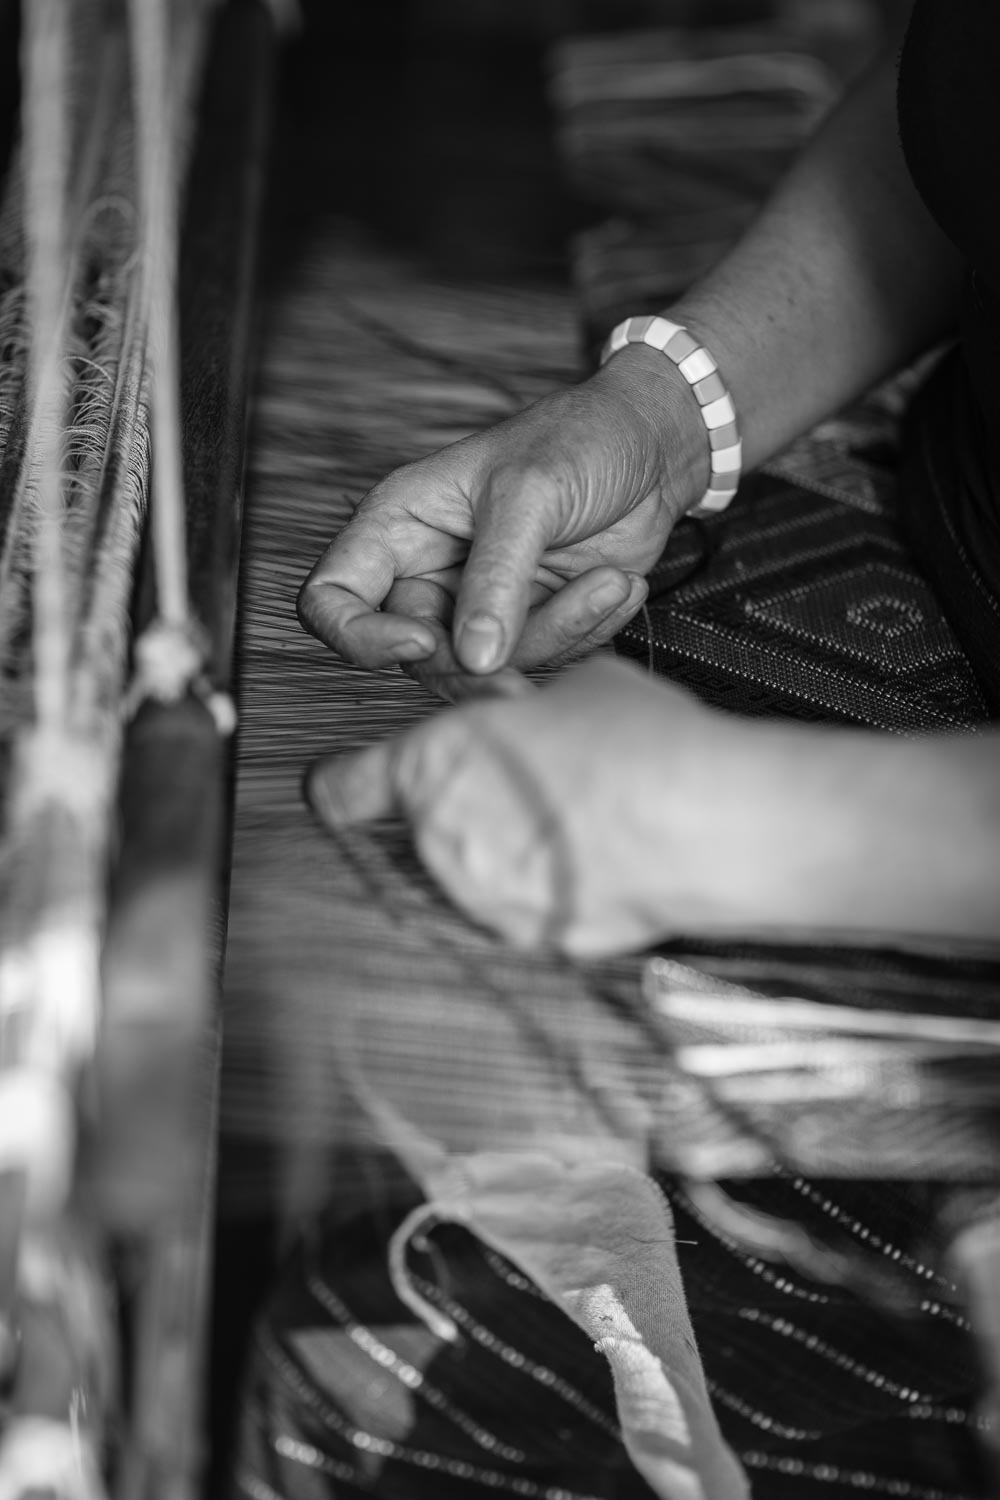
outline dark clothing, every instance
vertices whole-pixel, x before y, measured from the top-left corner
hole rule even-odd
[[[992,187],[993,165],[1000,157],[1000,111],[996,106],[996,65],[1000,55],[1000,9],[995,0],[916,0],[900,63],[898,102],[902,146],[915,184],[933,216],[967,260],[957,349],[935,371],[911,414],[905,463],[903,521],[921,564],[940,593],[945,610],[978,675],[992,713],[1000,717],[1000,347],[1000,201]]]

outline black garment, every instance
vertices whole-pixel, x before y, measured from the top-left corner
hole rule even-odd
[[[1000,119],[995,70],[1000,59],[1000,6],[993,0],[916,0],[900,63],[898,105],[902,145],[914,182],[933,216],[967,260],[957,349],[935,372],[911,413],[905,464],[902,518],[920,563],[940,593],[943,606],[976,671],[993,715],[1000,716],[1000,337],[1000,204],[993,180],[1000,153]]]
[[[487,1500],[653,1500],[653,1492],[628,1459],[619,1437],[610,1370],[581,1330],[514,1267],[458,1225],[438,1226],[412,1244],[406,1260],[415,1289],[460,1326],[460,1341],[447,1344],[400,1302],[388,1275],[386,1239],[420,1195],[405,1192],[345,1221],[337,1205],[310,1229],[256,1329],[231,1500]],[[788,1212],[817,1238],[864,1233],[879,1263],[888,1269],[901,1305],[893,1312],[876,1308],[845,1286],[816,1282],[793,1267],[765,1263],[707,1222],[679,1184],[659,1178],[673,1209],[683,1276],[717,1416],[751,1483],[753,1500],[852,1500],[871,1495],[902,1500],[970,1500],[987,1494],[964,1395],[974,1380],[969,1343],[941,1276],[923,1263],[922,1235],[935,1192],[916,1184],[829,1183],[784,1177],[728,1186],[735,1197],[770,1214]]]

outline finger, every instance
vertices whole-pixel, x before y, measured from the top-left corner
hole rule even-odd
[[[513,658],[514,664],[520,668],[569,660],[610,640],[641,607],[648,593],[648,585],[641,576],[602,566],[575,579],[530,613]]]
[[[439,626],[450,641],[455,608],[455,598],[461,582],[462,567],[436,569],[433,576],[428,575],[396,579],[382,606],[394,614],[425,622],[437,637]],[[537,578],[531,585],[529,597],[531,610],[548,601],[552,595],[552,585]],[[613,574],[620,570],[610,569]]]
[[[608,616],[589,634],[576,642],[555,659],[554,665],[569,664],[587,656],[605,646],[617,636],[641,610],[648,596],[648,583],[635,574],[635,581],[625,602]]]
[[[389,594],[387,603],[411,617],[422,618],[433,633],[436,641],[435,649],[429,656],[414,662],[401,664],[405,673],[431,693],[447,702],[455,704],[476,699],[520,696],[532,690],[532,685],[513,667],[495,673],[477,677],[463,668],[455,655],[447,627],[452,618],[454,601],[451,591],[433,579],[400,579]]]
[[[384,601],[384,607],[396,615],[427,622],[436,639],[439,634],[447,635],[454,611],[454,593],[457,588],[460,568],[438,571],[434,577],[420,576],[397,578]]]
[[[456,603],[453,633],[456,654],[462,666],[473,673],[493,672],[506,664],[520,636],[528,610],[532,586],[541,557],[552,539],[558,496],[553,479],[541,469],[506,469],[492,476],[486,498],[477,514],[477,524]]]
[[[375,668],[428,655],[434,649],[435,637],[424,623],[392,612],[379,612],[378,607],[390,592],[396,574],[395,560],[380,525],[359,512],[326,551],[299,591],[298,614],[305,629],[357,665]]]
[[[535,692],[535,686],[514,667],[507,667],[491,674],[473,674],[463,669],[454,654],[449,641],[445,639],[430,658],[404,666],[405,673],[428,691],[447,702],[454,704],[500,698],[505,699],[524,697]]]
[[[397,741],[389,739],[357,753],[325,757],[315,762],[307,772],[304,789],[307,802],[323,824],[333,829],[345,828],[393,815],[400,811],[396,780]]]

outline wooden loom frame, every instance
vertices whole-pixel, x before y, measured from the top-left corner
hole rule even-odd
[[[225,863],[230,783],[228,745],[204,702],[190,697],[176,704],[145,703],[127,729],[120,786],[119,832],[103,961],[103,1030],[95,1068],[99,1104],[96,1127],[82,1145],[76,1188],[118,1267],[123,1336],[122,1432],[111,1476],[112,1492],[126,1500],[192,1500],[202,1492],[207,1448],[205,1377],[215,1157],[215,1103],[219,1054],[217,1000],[224,939]],[[209,636],[208,674],[212,688],[227,692],[231,677],[257,238],[269,136],[276,17],[266,0],[225,0],[213,21],[182,223],[180,279],[184,472],[191,604]],[[17,0],[0,0],[1,86],[15,85]],[[139,632],[153,616],[152,549],[147,535],[135,591],[134,631]],[[172,1166],[167,1180],[150,1182],[148,1161],[166,1154]]]
[[[204,706],[190,700],[172,709],[146,705],[129,730],[122,789],[122,842],[105,964],[108,1031],[99,1063],[105,1087],[104,1129],[93,1153],[88,1187],[102,1206],[102,1219],[125,1252],[137,1289],[128,1306],[133,1375],[130,1431],[117,1490],[125,1497],[191,1496],[199,1490],[203,1456],[202,1374],[208,1253],[207,1238],[214,1160],[212,1138],[217,1048],[213,1011],[224,918],[210,931],[204,917],[213,907],[220,912],[228,806],[227,753]],[[258,0],[230,0],[218,21],[189,193],[183,275],[186,488],[192,597],[197,616],[211,628],[211,680],[220,689],[229,686],[240,519],[240,490],[255,237],[267,127],[263,102],[269,86],[272,21]],[[177,1177],[141,1195],[146,1145],[166,1135],[177,1145]],[[149,557],[145,559],[136,624],[150,617]],[[131,996],[153,976],[156,986],[141,1015],[130,1006]],[[161,919],[169,909],[152,964],[148,946],[151,914]]]

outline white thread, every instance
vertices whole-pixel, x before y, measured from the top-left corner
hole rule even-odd
[[[177,112],[167,77],[173,55],[169,7],[164,0],[131,0],[129,7],[132,47],[133,95],[137,125],[137,173],[139,193],[144,299],[148,321],[148,354],[151,378],[153,494],[150,514],[158,611],[164,623],[177,628],[186,626],[189,616],[186,535],[181,439],[177,296]]]
[[[413,1284],[407,1264],[407,1254],[412,1238],[427,1226],[435,1224],[445,1219],[461,1222],[461,1215],[444,1209],[438,1203],[428,1202],[419,1205],[408,1214],[392,1235],[388,1252],[388,1267],[390,1279],[397,1296],[425,1325],[434,1335],[449,1343],[458,1343],[460,1336],[457,1325],[419,1293]]]
[[[61,528],[62,510],[62,435],[66,425],[67,383],[64,359],[65,320],[64,273],[67,229],[65,218],[69,153],[67,112],[69,8],[59,0],[39,0],[24,7],[24,41],[23,45],[27,284],[32,334],[29,373],[36,442],[40,461],[29,481],[34,490],[38,519],[34,542],[35,561],[32,590],[35,711],[39,723],[53,728],[65,724],[68,712],[70,644],[67,611],[68,595]]]

